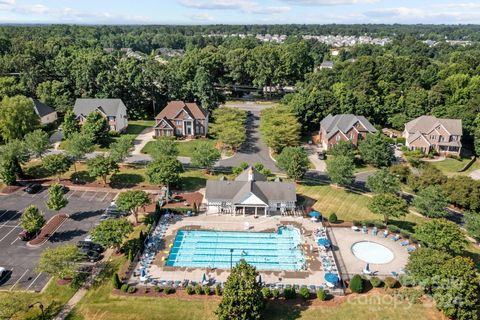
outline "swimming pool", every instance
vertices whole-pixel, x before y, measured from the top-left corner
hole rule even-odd
[[[216,268],[229,269],[231,262],[234,266],[239,260],[244,259],[260,270],[301,270],[305,261],[300,245],[301,239],[299,230],[292,227],[281,227],[276,233],[256,232],[199,231],[192,231],[182,230],[178,231],[166,262],[166,266],[208,268]]]
[[[394,255],[392,251],[386,247],[380,244],[375,242],[365,241],[359,241],[361,242],[354,243],[351,248],[353,254],[359,259],[365,262],[375,264],[385,264],[390,262],[394,259]]]

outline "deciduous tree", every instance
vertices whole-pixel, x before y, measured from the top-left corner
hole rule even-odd
[[[172,184],[178,183],[180,179],[180,175],[183,171],[183,167],[180,161],[173,157],[165,157],[162,159],[156,160],[150,163],[147,167],[146,172],[149,182],[158,185],[165,185],[167,188],[167,200],[169,193],[168,188]]]
[[[372,175],[367,178],[366,186],[373,192],[378,194],[385,193],[389,193],[394,194],[400,190],[400,182],[398,178],[394,174],[390,173],[388,169],[381,169]]]
[[[260,131],[263,139],[266,145],[273,149],[274,152],[279,153],[286,147],[298,146],[300,137],[300,131],[301,127],[294,115],[285,107],[272,107],[262,110],[261,114]]]
[[[49,209],[53,210],[58,211],[65,207],[68,203],[68,201],[65,197],[63,189],[63,186],[60,185],[56,183],[50,186],[48,190],[49,198],[46,203],[46,205]]]
[[[57,176],[57,181],[61,181],[60,180],[61,175],[67,172],[71,167],[73,162],[70,157],[63,154],[52,154],[43,158],[42,162],[42,166],[51,174]]]
[[[151,150],[150,154],[154,160],[163,158],[164,157],[177,157],[179,153],[178,149],[177,144],[174,139],[173,139],[169,137],[161,137],[154,141],[154,145]]]
[[[98,112],[92,112],[88,114],[88,115],[84,124],[82,128],[82,132],[89,134],[93,137],[95,143],[101,143],[105,142],[109,132],[109,127],[106,118]]]
[[[130,191],[121,192],[115,201],[117,208],[122,211],[130,212],[134,215],[135,219],[135,223],[138,223],[138,209],[147,205],[150,204],[151,200],[146,192],[137,190],[128,190]]]
[[[50,143],[48,133],[42,130],[38,129],[25,135],[24,140],[25,146],[32,157],[37,158],[41,158],[43,154],[47,151],[50,146]]]
[[[445,209],[447,205],[447,198],[440,186],[428,186],[427,188],[421,189],[415,197],[412,203],[417,209],[420,213],[428,217],[433,218],[445,217],[447,215],[447,211]]]
[[[39,125],[39,119],[34,110],[33,101],[23,96],[15,96],[13,97],[4,97],[0,104],[0,133],[5,141],[9,141],[17,139],[23,139],[26,134],[36,129]]]
[[[333,183],[340,185],[346,186],[350,184],[354,181],[354,175],[353,175],[355,167],[353,161],[350,157],[342,156],[338,156],[336,157],[332,157],[326,160],[327,173]]]
[[[427,222],[415,226],[415,237],[426,246],[433,249],[442,250],[452,254],[461,254],[463,251],[467,243],[465,236],[461,230],[456,224],[445,219],[434,219]]]
[[[119,218],[115,219],[111,219],[103,221],[92,229],[91,234],[94,241],[105,247],[112,247],[118,250],[126,237],[133,231],[133,227],[131,223],[125,218]]]
[[[64,148],[68,156],[69,156],[73,159],[74,171],[77,171],[76,165],[76,161],[78,161],[84,157],[87,153],[92,152],[94,148],[93,139],[91,135],[81,132],[74,132],[66,142]]]
[[[282,151],[278,157],[277,162],[278,167],[282,170],[286,172],[289,177],[297,181],[303,178],[308,169],[310,164],[307,153],[305,151],[302,147],[285,147]]]
[[[191,159],[191,164],[197,167],[206,168],[206,170],[210,172],[216,162],[220,159],[221,155],[219,151],[210,143],[206,142],[202,142],[197,145],[194,150]]]
[[[101,177],[104,184],[107,184],[107,180],[108,176],[118,172],[119,168],[118,164],[109,156],[99,155],[91,159],[87,160],[87,166],[90,177],[94,178]]]
[[[20,224],[24,230],[30,233],[34,234],[38,232],[45,225],[46,221],[44,216],[36,206],[32,205],[24,210],[20,219]]]
[[[406,201],[400,197],[396,195],[387,193],[381,193],[374,196],[368,206],[368,207],[374,214],[383,215],[384,219],[384,222],[386,225],[391,217],[398,217],[405,216],[408,211],[408,207]]]
[[[365,162],[372,165],[376,167],[382,167],[389,166],[393,157],[394,152],[389,143],[386,137],[380,132],[374,134],[367,134],[364,140],[360,140],[358,148],[362,158]]]
[[[77,120],[76,121],[76,116],[73,111],[69,109],[65,114],[62,126],[63,135],[64,139],[68,139],[67,140],[72,138],[73,134],[79,131],[79,124]]]
[[[115,142],[110,145],[110,155],[114,161],[119,162],[121,162],[125,160],[129,155],[133,147],[133,143],[135,138],[131,136],[123,135],[125,136],[120,136]]]
[[[49,275],[63,279],[75,276],[77,265],[77,261],[79,257],[79,250],[75,244],[67,244],[64,245],[48,248],[42,251],[39,260],[35,269],[35,271],[39,273],[42,272],[48,273]]]

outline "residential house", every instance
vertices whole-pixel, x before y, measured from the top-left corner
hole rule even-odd
[[[403,135],[406,140],[406,146],[411,150],[420,150],[425,153],[428,153],[433,150],[441,154],[451,154],[459,156],[461,151],[462,146],[461,141],[463,133],[462,130],[462,121],[459,119],[444,119],[425,115],[417,118],[405,124],[405,128]]]
[[[363,116],[358,116],[351,114],[341,114],[333,116],[330,114],[320,122],[320,130],[319,134],[323,149],[327,150],[338,143],[340,141],[350,141],[353,145],[357,146],[359,141],[369,133],[375,133],[377,131],[369,121]]]
[[[166,106],[155,118],[156,124],[154,127],[154,134],[156,137],[163,136],[190,137],[201,136],[206,136],[208,131],[209,115],[205,110],[195,103],[191,103],[180,101],[171,101]]]
[[[35,113],[39,116],[40,120],[40,124],[44,125],[49,124],[55,122],[58,118],[56,110],[40,101],[37,99],[32,99]]]
[[[278,181],[267,181],[267,178],[252,167],[248,167],[232,181],[226,180],[221,180],[217,181],[211,180],[207,180],[205,200],[208,213],[242,214],[266,215],[278,212],[283,213],[296,209],[296,191],[294,183],[289,183]]]
[[[324,61],[318,66],[314,68],[314,72],[318,72],[319,70],[328,69],[333,69],[334,65],[334,62],[332,61]]]
[[[105,117],[109,126],[111,131],[122,132],[128,127],[128,123],[127,108],[121,99],[77,99],[74,106],[73,111],[77,117],[77,119],[82,126],[90,112],[98,112]]]

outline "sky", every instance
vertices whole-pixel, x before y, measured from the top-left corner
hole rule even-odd
[[[478,24],[480,20],[480,0],[473,1],[453,0],[405,0],[401,1],[383,0],[156,0],[37,0],[0,0],[0,23],[65,23],[88,24],[276,24],[295,23],[308,24],[391,23],[414,24],[418,23],[429,24]]]

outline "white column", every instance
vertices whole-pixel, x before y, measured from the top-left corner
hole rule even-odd
[[[243,211],[243,215],[245,218],[245,211],[246,211],[244,206],[243,208],[242,206]]]
[[[257,217],[257,213],[258,207],[255,207],[255,217]]]

